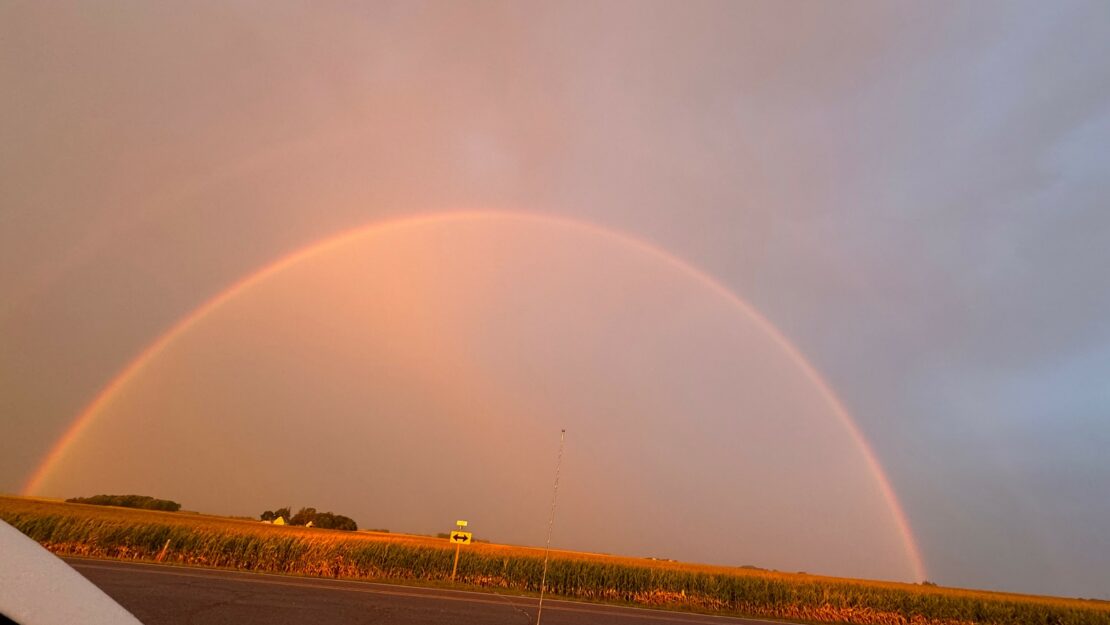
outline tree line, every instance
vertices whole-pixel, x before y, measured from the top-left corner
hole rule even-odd
[[[66,499],[66,503],[77,503],[97,505],[115,506],[144,509],[176,512],[180,510],[181,504],[170,500],[158,499],[149,496],[133,495],[110,495],[102,494],[89,497],[78,497]]]
[[[292,514],[288,506],[274,510],[266,510],[260,516],[261,520],[271,522],[280,517],[289,525],[307,526],[310,522],[314,528],[335,529],[351,531],[357,531],[358,527],[354,520],[346,516],[329,512],[319,512],[313,507],[302,507],[296,514]]]

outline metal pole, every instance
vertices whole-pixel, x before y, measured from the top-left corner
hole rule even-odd
[[[552,531],[554,522],[560,471],[563,453],[565,437],[565,429],[561,429],[560,442],[556,466],[551,511],[547,533],[545,548],[543,571],[541,579],[541,589],[537,611],[536,625],[540,625],[540,621],[542,614],[542,608],[545,591],[546,580]]]
[[[461,547],[461,543],[456,542],[456,552],[452,571],[451,578],[452,583],[454,583],[456,575],[457,567],[459,560],[459,556]]]

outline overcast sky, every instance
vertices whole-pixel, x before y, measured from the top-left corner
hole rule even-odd
[[[257,514],[257,506],[314,505],[399,531],[445,532],[461,507],[494,540],[540,542],[559,427],[569,429],[564,515],[555,538],[564,547],[913,581],[912,559],[864,452],[814,382],[759,321],[689,268],[717,280],[787,337],[829,383],[871,445],[903,506],[931,580],[948,585],[1110,598],[1110,211],[1110,6],[1103,2],[847,2],[526,4],[522,3],[3,3],[0,13],[0,491],[19,492],[76,415],[148,345],[231,284],[289,254],[354,228],[407,216],[482,209],[559,218],[441,220],[362,236],[252,285],[184,332],[115,394],[42,486],[51,497],[138,488],[210,513]]]

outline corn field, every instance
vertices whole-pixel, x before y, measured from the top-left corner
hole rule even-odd
[[[1004,625],[1110,625],[1110,601],[1051,598],[788,574],[553,551],[548,574],[548,592],[565,598],[818,623],[847,623],[863,625],[959,625],[977,623]],[[455,549],[445,540],[427,537],[282,527],[247,521],[197,515],[107,508],[0,496],[0,518],[58,555],[121,559],[275,573],[400,582],[443,583],[449,581]],[[465,546],[456,581],[463,585],[511,592],[538,593],[543,559],[539,549],[482,544]]]

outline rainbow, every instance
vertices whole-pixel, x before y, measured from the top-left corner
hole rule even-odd
[[[433,224],[484,221],[521,221],[571,229],[605,238],[655,258],[672,267],[728,302],[753,322],[780,347],[816,387],[853,438],[864,458],[887,504],[900,534],[917,582],[926,579],[925,565],[904,510],[872,448],[830,385],[792,342],[775,326],[748,303],[719,281],[680,258],[648,242],[587,222],[541,214],[487,210],[444,212],[398,218],[353,228],[290,253],[235,282],[189,313],[135,356],[84,408],[49,451],[23,487],[23,495],[36,494],[55,465],[88,428],[111,399],[167,348],[205,317],[253,286],[309,258],[341,247],[364,237]]]

